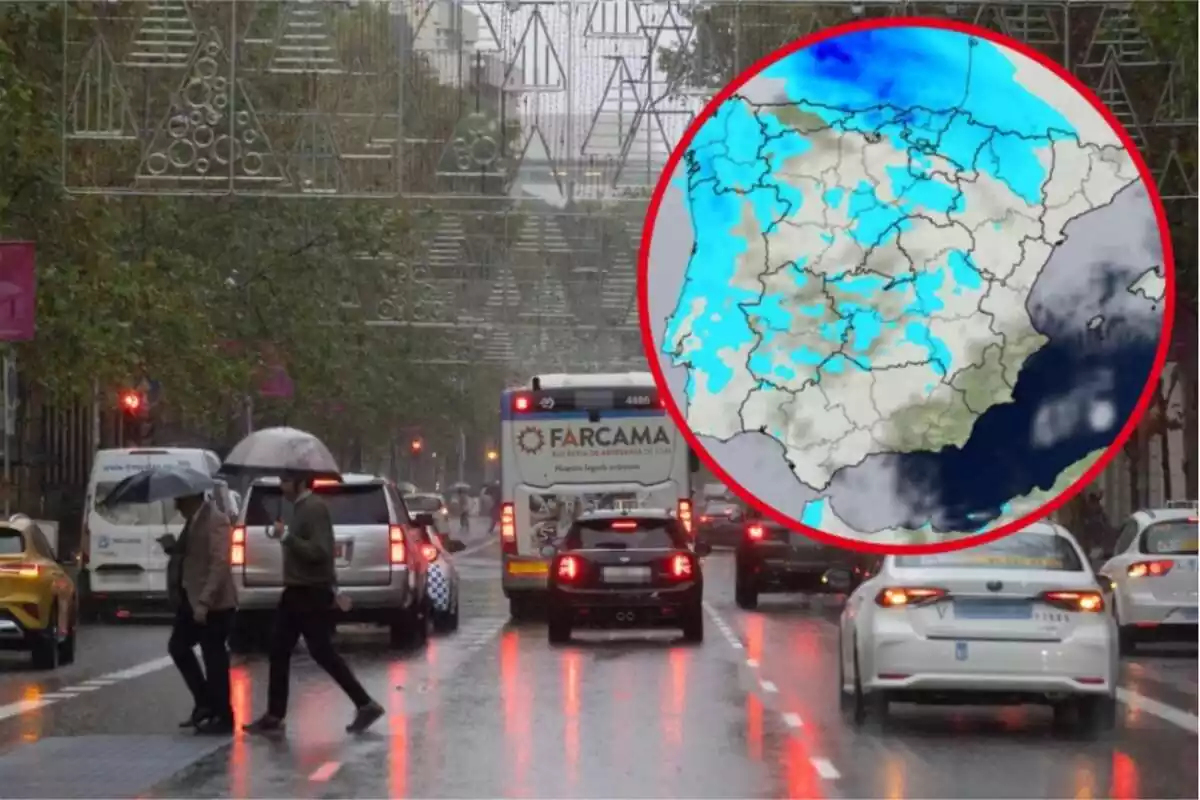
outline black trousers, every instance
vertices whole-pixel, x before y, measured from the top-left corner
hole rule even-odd
[[[205,624],[201,625],[195,621],[192,608],[185,595],[180,602],[168,646],[168,651],[194,699],[195,706],[207,710],[216,715],[227,715],[232,721],[233,713],[230,695],[230,656],[226,645],[234,613],[233,609],[208,612]],[[194,651],[195,644],[200,645],[204,666],[202,670]]]
[[[332,639],[335,625],[333,610],[335,594],[331,586],[291,586],[284,589],[279,603],[269,659],[268,714],[278,719],[285,718],[288,705],[291,655],[298,640],[302,635],[312,659],[327,672],[358,708],[370,703],[371,699],[346,663],[334,649]]]

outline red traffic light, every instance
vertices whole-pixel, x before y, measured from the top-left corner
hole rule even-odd
[[[138,413],[143,408],[143,402],[141,394],[135,391],[121,391],[119,398],[120,408],[127,413],[131,414]]]
[[[423,444],[421,440],[415,438],[410,445],[411,449],[414,453],[422,450]]]

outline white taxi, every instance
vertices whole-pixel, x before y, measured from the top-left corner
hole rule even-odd
[[[1113,583],[1113,614],[1117,623],[1121,654],[1132,654],[1140,641],[1167,640],[1198,641],[1197,511],[1193,509],[1144,510],[1134,513],[1120,530],[1113,550],[1100,572]]]
[[[1087,732],[1109,729],[1116,723],[1115,686],[1118,670],[1115,624],[1107,610],[1104,592],[1075,539],[1062,526],[1042,521],[997,541],[963,550],[929,555],[888,555],[848,598],[840,619],[840,688],[842,709],[857,724],[886,715],[890,702],[1007,705],[1032,703],[1052,706],[1057,726],[1070,723]],[[828,583],[849,585],[850,576],[840,569],[826,574]]]

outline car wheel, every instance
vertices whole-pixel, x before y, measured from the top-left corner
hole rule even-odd
[[[58,658],[60,663],[65,665],[74,663],[76,652],[76,642],[79,618],[78,601],[77,599],[70,620],[68,633],[58,645]]]
[[[735,579],[735,601],[739,608],[746,610],[753,610],[757,608],[758,604],[758,592],[752,581],[749,577],[745,577],[741,571],[738,572]]]
[[[571,639],[572,633],[572,627],[571,620],[564,615],[558,614],[551,614],[548,624],[548,641],[551,645],[568,643]]]
[[[425,604],[418,601],[412,608],[400,614],[398,618],[391,623],[389,631],[390,641],[390,646],[395,649],[418,649],[426,645],[429,637],[430,615]]]
[[[683,618],[682,623],[683,636],[686,641],[696,643],[702,642],[704,638],[704,616],[702,607],[698,606],[688,611]]]
[[[1086,696],[1076,699],[1074,703],[1076,717],[1075,722],[1078,732],[1087,736],[1095,736],[1107,734],[1117,726],[1118,712],[1116,698],[1105,694],[1104,696]]]
[[[510,616],[513,621],[520,622],[529,620],[533,618],[537,609],[537,605],[532,598],[513,595],[509,600]]]
[[[867,693],[862,686],[857,646],[855,641],[853,660],[854,668],[854,679],[853,692],[850,702],[851,721],[858,726],[862,726],[873,721],[881,723],[886,718],[888,710],[888,702],[885,696],[877,693]]]
[[[58,611],[56,605],[52,605],[50,612],[50,625],[34,643],[32,651],[32,664],[35,669],[44,670],[55,670],[59,664],[59,634]]]

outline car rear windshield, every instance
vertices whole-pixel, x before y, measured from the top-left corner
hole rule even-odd
[[[685,547],[687,543],[686,535],[677,521],[666,519],[614,519],[578,521],[572,528],[567,538],[568,547],[583,549],[669,549]]]
[[[329,507],[333,525],[387,525],[391,521],[383,484],[345,485],[317,488],[315,492]],[[277,519],[289,520],[291,515],[291,504],[284,501],[279,488],[274,486],[256,486],[251,489],[247,502],[245,524],[249,526],[263,526],[272,524]]]
[[[1198,533],[1198,522],[1193,519],[1180,519],[1157,523],[1150,526],[1143,533],[1141,543],[1141,551],[1146,554],[1157,555],[1197,555]]]
[[[442,506],[442,502],[440,498],[436,496],[424,495],[409,495],[404,498],[405,504],[410,511],[420,513],[438,511]]]
[[[0,529],[0,556],[7,556],[22,555],[25,551],[25,547],[23,536],[19,531],[9,528],[7,529]]]
[[[1036,569],[1062,571],[1082,571],[1084,567],[1077,551],[1070,541],[1060,536],[1027,532],[1019,532],[979,546],[945,553],[896,557],[895,566],[903,568],[922,567],[942,568],[965,567],[976,567],[992,569]]]
[[[149,526],[182,525],[185,520],[176,508],[173,500],[164,500],[146,504],[124,504],[109,508],[100,505],[119,481],[97,483],[93,505],[94,512],[111,525],[132,527]]]

